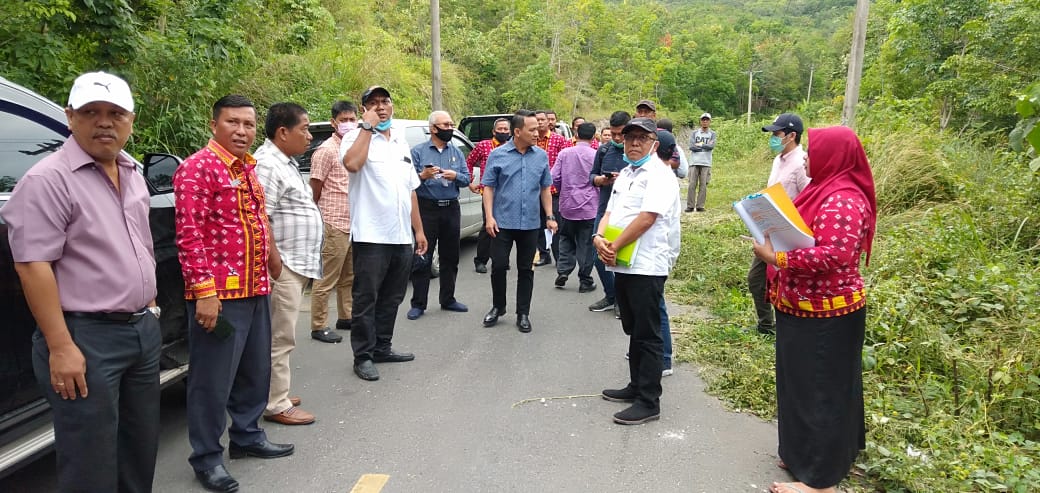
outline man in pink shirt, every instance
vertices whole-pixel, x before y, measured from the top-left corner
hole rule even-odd
[[[806,174],[804,166],[806,159],[806,154],[800,143],[804,128],[802,120],[795,114],[785,113],[778,116],[771,125],[762,127],[762,131],[771,133],[769,144],[772,151],[778,153],[773,162],[767,186],[771,186],[779,182],[792,200],[809,184],[810,179]],[[748,275],[748,286],[754,302],[757,318],[756,330],[762,334],[773,334],[775,330],[773,309],[766,295],[767,287],[766,271],[767,265],[755,256],[752,262]]]
[[[135,163],[122,150],[132,131],[135,116],[133,96],[126,82],[111,74],[96,72],[78,76],[70,92],[66,114],[72,135],[58,151],[40,161],[23,176],[0,215],[7,224],[13,259],[28,303],[39,328],[33,337],[32,363],[38,384],[43,387],[53,414],[59,491],[151,491],[159,437],[159,362],[162,339],[155,300],[157,292],[152,237],[149,227],[150,192]]]
[[[348,101],[336,101],[331,109],[334,133],[315,150],[311,158],[310,186],[324,222],[324,242],[321,253],[323,277],[312,286],[311,313],[311,335],[313,339],[329,343],[339,343],[343,337],[331,331],[327,324],[329,295],[335,288],[338,319],[335,327],[340,330],[350,330],[352,322],[352,290],[354,278],[350,231],[350,214],[348,190],[349,176],[338,157],[342,136],[357,127],[357,107]]]
[[[594,291],[596,287],[591,276],[596,254],[592,244],[593,228],[599,203],[599,190],[591,182],[589,178],[597,151],[589,145],[595,134],[595,126],[590,123],[580,123],[576,128],[577,141],[575,146],[564,149],[559,154],[556,166],[550,170],[554,187],[559,191],[559,210],[563,220],[559,233],[559,253],[555,284],[556,288],[564,288],[571,272],[578,266],[579,294]]]

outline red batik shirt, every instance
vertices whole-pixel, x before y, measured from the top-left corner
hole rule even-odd
[[[547,152],[550,170],[555,166],[559,152],[568,147],[574,146],[570,140],[563,136],[554,132],[549,132],[547,136],[540,136],[536,145]],[[555,186],[551,186],[551,192],[554,196],[559,193]]]
[[[796,316],[818,318],[840,316],[862,308],[866,300],[863,280],[859,270],[859,263],[871,223],[866,200],[860,195],[842,191],[827,198],[820,207],[811,225],[816,243],[814,247],[776,253],[777,265],[774,275],[770,276],[769,297],[776,310]]]
[[[270,294],[268,272],[268,228],[263,189],[255,174],[255,160],[248,152],[242,161],[211,139],[207,146],[186,159],[178,168],[173,179],[176,204],[176,241],[185,284],[185,298],[189,300],[216,295],[221,299],[237,299]]]
[[[470,177],[474,176],[473,172],[475,167],[479,168],[481,171],[480,177],[482,178],[485,170],[485,164],[492,150],[502,145],[494,138],[479,141],[468,155],[466,161]],[[485,187],[479,184],[480,191]]]

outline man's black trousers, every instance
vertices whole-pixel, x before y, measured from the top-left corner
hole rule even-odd
[[[418,200],[421,219],[428,246],[425,256],[427,260],[424,268],[411,273],[413,292],[411,307],[427,310],[427,306],[433,254],[435,247],[439,253],[440,283],[438,302],[442,307],[456,302],[455,291],[459,260],[460,242],[460,206],[457,200],[450,201],[444,206],[437,205],[444,202],[421,199]]]
[[[525,230],[507,229],[500,229],[492,243],[492,260],[491,279],[493,295],[493,306],[504,311],[506,307],[506,275],[509,268],[509,259],[513,244],[516,243],[517,253],[516,257],[517,267],[517,275],[516,314],[529,314],[533,288],[534,271],[532,263],[539,236],[544,234],[542,229]]]

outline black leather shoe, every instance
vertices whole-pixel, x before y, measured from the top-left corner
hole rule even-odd
[[[372,361],[376,363],[387,363],[408,362],[415,359],[414,353],[400,353],[391,349],[391,350],[385,353],[373,353],[373,357]]]
[[[551,260],[548,255],[547,255],[540,257],[539,261],[532,264],[536,267],[544,266],[545,265],[549,265],[551,262],[552,264]]]
[[[516,325],[520,332],[526,333],[531,332],[532,328],[530,320],[528,315],[524,314],[518,314],[517,316]]]
[[[475,272],[480,273],[482,274],[487,273],[487,268],[486,263],[475,262]]]
[[[338,343],[342,341],[342,336],[333,332],[329,328],[325,328],[320,330],[312,330],[311,335],[312,339],[328,343]]]
[[[219,465],[207,471],[196,471],[195,475],[198,480],[206,490],[226,493],[237,492],[239,489],[239,483],[229,474],[224,465]]]
[[[560,288],[564,288],[568,280],[568,276],[564,274],[558,274],[558,275],[554,282],[555,287]]]
[[[352,319],[338,319],[336,323],[336,330],[345,330],[347,331],[351,330],[352,324]]]
[[[500,316],[505,314],[505,310],[494,307],[493,306],[483,319],[483,325],[486,327],[491,327],[497,324],[498,320]]]
[[[580,283],[578,293],[586,293],[590,292],[595,291],[597,287],[595,283]]]
[[[236,459],[248,456],[256,457],[266,459],[285,457],[294,454],[294,444],[277,444],[266,440],[246,446],[242,446],[231,443],[229,449],[229,455],[232,459]]]
[[[379,379],[379,375],[378,371],[371,360],[364,360],[359,363],[356,363],[353,368],[356,375],[360,378],[367,381],[375,381]]]

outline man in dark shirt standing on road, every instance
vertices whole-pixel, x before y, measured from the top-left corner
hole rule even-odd
[[[416,190],[419,211],[428,245],[425,255],[428,260],[421,269],[412,272],[413,295],[407,316],[408,320],[415,320],[422,316],[427,307],[431,270],[432,251],[439,246],[440,277],[439,302],[442,309],[457,312],[467,312],[469,308],[455,299],[455,287],[458,270],[460,243],[460,206],[458,200],[460,187],[469,186],[470,177],[465,164],[465,156],[452,142],[455,127],[450,114],[444,111],[433,111],[429,117],[431,139],[411,148],[411,159],[421,183]]]
[[[158,447],[159,427],[159,359],[162,340],[155,300],[157,288],[149,218],[150,193],[135,164],[121,152],[130,135],[135,117],[132,93],[124,80],[103,72],[83,74],[74,82],[65,111],[72,135],[58,151],[40,161],[23,176],[0,215],[7,224],[13,261],[38,328],[33,337],[32,363],[37,381],[43,389],[53,414],[59,491],[151,491]]]
[[[622,131],[632,117],[625,111],[616,111],[611,116],[609,120],[611,139],[610,143],[601,146],[594,159],[592,171],[590,177],[591,183],[599,188],[599,203],[593,231],[598,231],[599,223],[605,212],[611,194],[614,181],[619,173],[626,165],[624,161],[624,140]],[[605,293],[604,298],[589,306],[589,310],[599,312],[613,310],[616,318],[620,318],[615,301],[614,278],[613,272],[607,270],[601,259],[596,256],[595,265]]]

